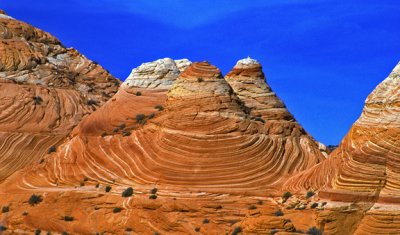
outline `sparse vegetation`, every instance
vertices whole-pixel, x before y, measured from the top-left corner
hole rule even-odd
[[[154,232],[153,235],[159,235],[159,233],[158,232]]]
[[[256,203],[259,205],[263,205],[263,201],[261,200],[260,200]]]
[[[87,99],[87,105],[97,105],[98,103],[99,102],[93,99],[89,99],[88,101]]]
[[[137,96],[141,96],[143,94],[139,91],[134,94]]]
[[[209,219],[205,218],[203,221],[203,224],[208,224],[210,222]]]
[[[316,194],[312,191],[307,191],[306,196],[307,199],[312,197]]]
[[[148,115],[148,119],[150,119],[154,118],[155,114],[154,113],[150,113],[152,114]]]
[[[158,190],[157,188],[154,188],[150,190],[151,195],[152,194],[156,194]]]
[[[25,210],[22,214],[23,216],[27,216],[28,214],[27,210],[26,212]]]
[[[119,129],[121,129],[121,130],[125,128],[126,127],[125,123],[123,123],[119,125]]]
[[[197,79],[198,82],[203,82],[205,80],[203,78],[199,77]]]
[[[128,232],[133,231],[133,229],[129,227],[124,230]]]
[[[53,153],[51,152],[56,152],[56,147],[54,145],[52,146],[48,149],[48,154]]]
[[[157,199],[157,195],[155,194],[153,194],[149,196],[149,199]]]
[[[84,177],[83,180],[84,182],[85,180],[85,182],[89,180],[88,177]]]
[[[195,230],[195,232],[199,232],[200,231],[200,227],[196,227]]]
[[[313,209],[317,207],[318,205],[319,204],[315,202],[311,204],[310,207],[311,208]]]
[[[319,229],[315,227],[312,227],[308,229],[307,234],[314,235],[322,235],[322,233]]]
[[[40,229],[36,229],[34,234],[36,235],[40,235],[41,234],[41,230]]]
[[[80,185],[81,187],[85,185],[85,183],[84,182],[80,182]]]
[[[116,207],[113,209],[113,213],[118,213],[122,211],[122,208],[118,207]]]
[[[0,227],[0,231],[6,231],[7,229],[8,228],[2,225]]]
[[[9,212],[10,208],[9,210],[9,206],[3,206],[2,209],[2,213],[6,213]]]
[[[273,235],[277,233],[279,231],[276,229],[274,229],[270,231],[270,235]]]
[[[132,196],[133,192],[133,188],[131,187],[129,187],[122,192],[122,197],[128,197]]]
[[[274,212],[274,215],[277,216],[282,216],[285,214],[280,210],[278,210]]]
[[[98,182],[95,186],[95,188],[99,188],[100,184]]]
[[[233,231],[232,230],[232,235],[236,235],[242,232],[242,228],[240,227],[235,227]]]
[[[43,199],[42,198],[40,195],[33,194],[29,199],[28,203],[32,206],[33,206],[40,203]]]
[[[257,121],[264,123],[265,123],[265,120],[263,118],[259,117],[255,117],[254,120]]]
[[[33,99],[35,105],[40,105],[43,101],[43,99],[39,96],[34,96]]]
[[[160,105],[156,105],[154,108],[160,111],[163,111],[164,109],[164,107]]]
[[[107,134],[108,133],[104,132],[100,135],[103,137],[105,137]]]
[[[64,218],[64,221],[66,221],[70,222],[74,220],[74,217],[70,216],[64,216],[63,220]]]
[[[250,210],[254,210],[257,209],[257,206],[253,205],[251,205],[247,208]]]
[[[119,128],[117,127],[113,129],[114,134],[115,133],[119,131]]]
[[[110,192],[111,188],[111,186],[107,185],[105,188],[105,192]]]
[[[143,114],[137,114],[135,118],[138,123],[140,123],[145,119],[145,115]]]
[[[283,192],[282,199],[283,203],[287,201],[292,195],[292,193],[290,192],[285,192],[284,194]]]
[[[62,235],[70,235],[68,233],[64,231],[63,233],[62,231]]]
[[[41,160],[40,158],[39,164],[45,163],[43,162],[46,161],[42,158]]]
[[[131,132],[129,131],[123,131],[122,134],[122,136],[130,136],[131,134]]]

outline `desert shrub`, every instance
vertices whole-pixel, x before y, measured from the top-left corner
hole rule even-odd
[[[148,119],[150,119],[154,118],[155,114],[154,113],[150,113],[152,114],[148,115]]]
[[[280,210],[278,210],[274,212],[274,215],[277,216],[282,216],[285,214]]]
[[[157,105],[153,108],[160,110],[158,111],[163,111],[164,109],[164,107],[160,105]]]
[[[204,79],[200,77],[198,78],[197,79],[198,82],[203,82],[204,80]]]
[[[122,197],[128,197],[132,196],[133,192],[133,188],[131,187],[129,187],[122,192]]]
[[[208,224],[210,222],[209,219],[205,218],[203,221],[203,224]]]
[[[25,210],[22,214],[23,216],[27,216],[28,214],[27,210],[26,212]]]
[[[242,228],[240,227],[235,227],[233,231],[232,230],[232,235],[236,235],[242,232]]]
[[[157,188],[154,188],[150,190],[151,195],[152,194],[156,194],[158,190]]]
[[[2,225],[0,227],[0,231],[6,231],[7,229],[8,228]]]
[[[123,131],[122,134],[122,136],[130,136],[131,134],[131,132],[129,131]]]
[[[311,208],[313,209],[317,207],[318,205],[319,204],[315,202],[311,204],[310,207]]]
[[[115,133],[119,131],[119,128],[117,127],[113,129],[114,134]]]
[[[108,133],[104,132],[100,135],[103,137],[107,136],[107,134]]]
[[[87,99],[87,105],[97,105],[98,102],[97,101],[93,99],[89,99],[88,101]]]
[[[119,125],[119,129],[121,129],[121,130],[125,128],[127,126],[123,123]]]
[[[124,230],[128,232],[133,231],[133,229],[128,227],[129,228],[127,228]]]
[[[113,210],[113,213],[118,213],[122,211],[123,210],[119,207],[115,207]]]
[[[250,210],[254,210],[257,209],[257,206],[253,205],[251,205],[247,208]]]
[[[254,120],[264,123],[265,123],[265,120],[263,118],[259,117],[255,117]]]
[[[308,229],[307,234],[314,235],[322,235],[322,233],[319,229],[315,227],[312,227]]]
[[[40,235],[41,234],[41,230],[40,229],[36,229],[34,234],[36,235]]]
[[[95,186],[95,188],[99,188],[100,184],[98,182]]]
[[[62,235],[70,235],[68,233],[64,231],[63,233],[62,231]]]
[[[285,194],[284,192],[282,196],[283,202],[286,202],[292,195],[292,193],[290,192],[285,192]]]
[[[40,105],[43,101],[43,99],[39,96],[34,96],[33,99],[35,105]]]
[[[134,94],[137,96],[141,96],[143,94],[139,91]]]
[[[84,177],[83,180],[84,182],[85,180],[85,182],[89,180],[88,177]]]
[[[200,231],[200,227],[196,227],[195,230],[195,232],[199,232]]]
[[[276,229],[274,229],[270,231],[270,235],[273,235],[277,233],[279,231]]]
[[[85,185],[85,183],[84,182],[80,182],[80,185],[81,187]]]
[[[9,206],[3,206],[2,209],[2,213],[4,213],[9,212],[10,208],[9,210]]]
[[[325,206],[327,203],[328,202],[322,202],[322,206]]]
[[[149,196],[149,199],[157,199],[157,195],[155,194],[153,194]]]
[[[112,187],[107,185],[105,189],[105,192],[110,192],[111,188]]]
[[[306,196],[307,199],[310,198],[316,194],[312,191],[307,191]]]
[[[40,203],[43,199],[42,198],[40,195],[33,194],[29,199],[28,203],[32,206],[33,206]]]
[[[159,233],[158,232],[154,232],[153,235],[159,235]]]
[[[74,220],[74,217],[70,216],[64,216],[63,220],[64,218],[64,221],[68,221],[69,222]]]
[[[145,115],[143,114],[137,114],[135,118],[138,123],[139,121],[139,123],[143,121],[145,119]]]
[[[262,200],[258,200],[257,204],[259,205],[263,205],[263,201]]]
[[[51,232],[49,231],[45,234],[47,235],[51,235]]]
[[[54,145],[52,146],[48,149],[48,154],[53,153],[51,152],[56,152],[56,147]]]

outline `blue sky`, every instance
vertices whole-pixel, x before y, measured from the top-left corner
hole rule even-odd
[[[0,5],[9,15],[43,29],[58,37],[68,47],[74,47],[91,59],[100,63],[114,75],[124,80],[133,68],[143,63],[165,57],[178,58],[187,58],[193,61],[207,60],[219,67],[225,74],[232,68],[237,60],[249,56],[262,62],[267,81],[297,119],[313,137],[326,144],[338,144],[360,114],[366,97],[390,72],[400,59],[400,1],[394,0],[383,1],[357,0],[340,1],[322,0],[268,0],[237,1],[233,0],[151,0],[69,0],[57,1],[43,0],[39,1],[27,0],[0,0]]]

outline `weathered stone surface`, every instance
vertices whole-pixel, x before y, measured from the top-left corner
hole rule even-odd
[[[0,12],[0,128],[0,182],[18,170],[35,162],[42,161],[51,147],[59,145],[74,127],[87,115],[94,111],[96,107],[108,100],[117,90],[120,82],[100,66],[89,60],[72,48],[66,48],[52,35],[25,23],[6,16],[4,12]]]

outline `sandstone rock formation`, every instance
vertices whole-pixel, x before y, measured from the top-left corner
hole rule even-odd
[[[333,211],[328,215],[336,220],[338,211],[342,211],[345,207],[353,207],[351,212],[345,219],[356,218],[356,222],[352,226],[345,229],[338,223],[332,223],[326,227],[326,233],[331,234],[397,234],[400,227],[396,221],[400,220],[398,204],[400,197],[399,171],[400,141],[400,117],[399,113],[400,87],[400,64],[398,64],[391,73],[368,97],[365,102],[365,106],[360,117],[354,124],[337,149],[331,154],[327,160],[316,166],[291,178],[284,186],[290,191],[319,190],[319,197],[333,201],[330,206]],[[337,202],[349,202],[349,205]]]
[[[0,15],[0,136],[0,182],[17,170],[35,162],[41,161],[44,156],[62,141],[84,116],[92,112],[96,106],[100,105],[110,98],[116,91],[120,82],[97,64],[89,60],[72,48],[66,48],[52,35],[23,22],[8,17],[3,10]]]
[[[290,175],[307,169],[324,159],[316,142],[292,119],[288,120],[275,116],[275,128],[279,122],[291,124],[282,126],[282,131],[270,133],[269,122],[258,120],[250,112],[258,107],[247,107],[245,100],[241,100],[221,74],[218,68],[206,62],[193,63],[180,75],[178,63],[168,58],[145,64],[136,69],[115,96],[81,122],[73,131],[69,139],[42,163],[20,171],[2,184],[7,191],[0,191],[3,196],[1,203],[14,206],[7,220],[10,230],[18,228],[28,230],[39,226],[42,230],[65,231],[82,234],[110,231],[120,234],[128,227],[133,227],[138,234],[155,232],[185,234],[199,230],[206,234],[231,232],[242,224],[248,231],[268,233],[275,228],[285,231],[294,231],[294,225],[290,221],[275,216],[273,212],[279,209],[275,201],[267,196],[279,191],[281,186]],[[50,208],[61,208],[48,213],[53,220],[40,221],[28,216],[23,225],[17,223],[25,209],[33,216]],[[21,203],[33,193],[44,195],[44,201],[34,209]],[[134,198],[125,198],[120,195],[128,187],[134,187]],[[76,223],[59,222],[63,214],[70,214],[76,219]],[[122,208],[122,213],[110,213],[114,207]],[[213,222],[201,225],[204,218]],[[106,186],[111,186],[110,193],[105,192]],[[72,212],[68,201],[74,201]],[[271,223],[265,224],[265,219]]]

